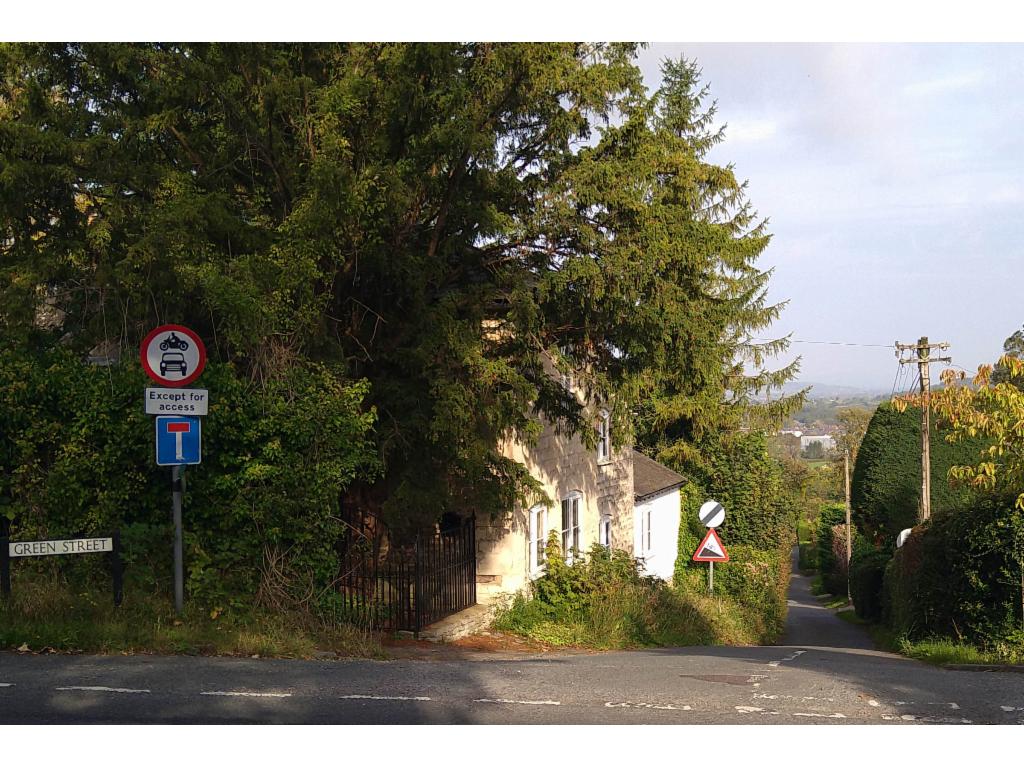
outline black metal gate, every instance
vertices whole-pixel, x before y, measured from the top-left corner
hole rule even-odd
[[[470,516],[456,525],[418,534],[407,544],[392,542],[385,529],[376,520],[364,518],[354,525],[344,546],[339,592],[343,618],[370,628],[390,631],[405,630],[418,633],[427,625],[476,604],[476,557],[475,520]]]

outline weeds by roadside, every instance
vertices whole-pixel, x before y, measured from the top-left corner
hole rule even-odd
[[[7,604],[0,602],[0,649],[52,650],[60,652],[193,654],[310,658],[318,651],[332,651],[341,656],[384,658],[383,650],[373,633],[344,624],[329,624],[305,613],[254,611],[244,616],[189,607],[179,619],[168,596],[127,594],[122,607],[114,609],[109,591],[83,587],[76,589],[52,579],[24,580]]]

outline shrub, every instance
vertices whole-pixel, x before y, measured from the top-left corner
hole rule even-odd
[[[211,406],[203,424],[203,463],[187,469],[184,505],[187,585],[191,600],[213,607],[246,609],[259,602],[271,608],[312,607],[337,574],[338,558],[334,548],[346,529],[338,514],[340,492],[356,477],[373,476],[377,470],[370,438],[375,415],[361,410],[366,384],[343,382],[333,370],[316,364],[294,369],[257,387],[223,363],[209,363],[200,383],[211,391]],[[156,466],[153,456],[153,419],[144,413],[142,395],[149,383],[135,359],[105,368],[87,365],[63,349],[36,355],[9,349],[0,358],[0,433],[9,437],[0,453],[0,513],[13,520],[12,537],[25,538],[91,535],[121,528],[125,550],[126,590],[168,591],[170,587],[169,469]],[[72,582],[102,568],[100,558],[61,558],[61,562],[19,562],[19,572],[54,568]]]
[[[839,570],[840,564],[845,558],[845,542],[843,551],[844,557],[837,561],[834,545],[835,527],[845,525],[845,506],[837,503],[828,503],[823,505],[818,517],[816,536],[816,550],[818,569],[826,590],[834,594],[845,594],[846,590],[845,572],[841,576]]]
[[[891,558],[891,553],[887,550],[874,548],[861,538],[861,545],[854,549],[850,570],[850,591],[856,615],[866,620],[877,621],[882,618],[882,601],[883,581],[886,568]]]
[[[1024,542],[1024,513],[1013,507],[1012,500],[992,499],[977,501],[970,513],[948,513],[936,516],[926,524],[915,528],[908,540],[896,553],[885,574],[885,619],[895,632],[913,639],[929,637],[954,637],[990,648],[1016,642],[1024,623],[1024,577],[1021,566],[1021,553]]]
[[[790,572],[791,558],[778,552],[766,551],[743,545],[736,545],[729,548],[730,562],[715,564],[714,583],[715,593],[723,592],[742,605],[763,616],[767,628],[771,631],[781,632],[785,622],[787,604],[786,597]]]

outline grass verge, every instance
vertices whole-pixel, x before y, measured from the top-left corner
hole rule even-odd
[[[385,658],[381,645],[372,633],[345,624],[329,625],[303,613],[255,611],[244,616],[203,611],[188,605],[183,616],[176,617],[170,599],[154,596],[135,597],[127,594],[122,607],[114,609],[109,591],[76,590],[53,583],[25,581],[6,604],[0,601],[0,649],[117,654],[141,653],[312,658],[317,651],[330,651],[342,656]]]
[[[840,611],[836,614],[840,619],[866,628],[877,646],[882,649],[938,666],[949,664],[967,664],[990,665],[1019,664],[1024,663],[1024,648],[1006,647],[997,651],[983,650],[971,644],[947,638],[931,638],[914,641],[897,635],[884,626],[859,618],[852,609]]]

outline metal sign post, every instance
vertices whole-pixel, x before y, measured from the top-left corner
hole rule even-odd
[[[158,466],[171,466],[172,512],[174,531],[173,553],[174,557],[175,609],[179,615],[183,613],[184,591],[182,500],[182,466],[201,463],[201,423],[198,416],[208,414],[209,399],[207,390],[198,389],[181,389],[200,377],[206,363],[206,350],[201,338],[192,330],[180,325],[163,325],[150,332],[141,344],[140,357],[144,371],[152,380],[166,388],[147,388],[145,393],[146,413],[156,415],[156,462]]]
[[[172,466],[172,495],[174,534],[174,568],[175,590],[175,609],[178,614],[183,613],[183,544],[182,521],[182,491],[181,470],[180,466]]]

